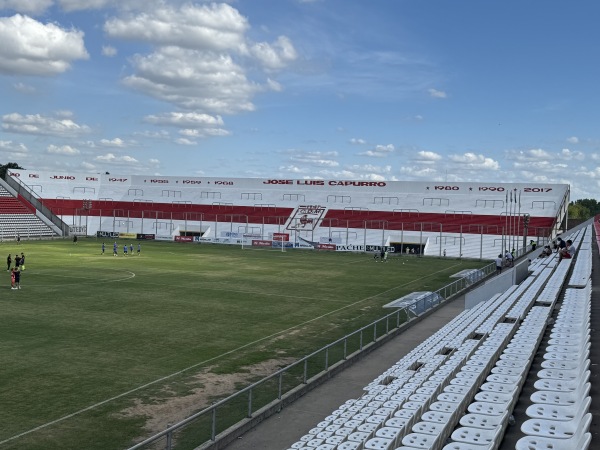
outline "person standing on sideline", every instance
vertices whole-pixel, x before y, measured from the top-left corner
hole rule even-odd
[[[138,243],[137,250],[137,255],[140,256],[141,250],[141,243]]]
[[[18,266],[17,265],[14,269],[15,285],[15,289],[21,289],[20,283],[20,279],[21,273]]]
[[[513,260],[514,262],[513,255],[507,249],[505,253],[505,258],[508,266],[511,267],[513,266]]]
[[[105,244],[103,241],[101,248],[101,254],[104,255],[105,251]]]
[[[7,271],[10,271],[11,269],[12,259],[11,254],[8,254],[7,261]]]
[[[500,253],[497,258],[495,260],[497,272],[497,274],[500,274],[502,270],[502,256]]]
[[[78,241],[77,235],[74,235],[73,238],[73,244],[76,245],[77,245],[77,241]]]
[[[21,244],[20,243],[20,236],[21,235],[17,234],[17,240],[16,238],[17,242],[17,245]]]

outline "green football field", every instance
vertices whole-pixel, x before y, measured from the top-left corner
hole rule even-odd
[[[123,449],[199,410],[216,400],[391,312],[381,306],[410,292],[436,289],[454,280],[448,277],[464,269],[484,266],[486,262],[431,258],[393,257],[386,263],[375,263],[370,255],[299,250],[245,249],[227,246],[143,242],[140,256],[134,241],[134,255],[123,256],[123,244],[131,241],[119,241],[119,257],[112,256],[112,241],[106,241],[106,253],[101,256],[101,241],[84,237],[75,245],[67,240],[0,243],[3,256],[24,252],[27,266],[21,277],[22,290],[11,290],[9,271],[0,285],[0,449]]]

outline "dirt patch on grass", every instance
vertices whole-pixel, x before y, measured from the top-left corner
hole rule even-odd
[[[239,390],[239,385],[247,385],[259,378],[265,377],[294,362],[295,358],[282,358],[268,360],[254,365],[241,367],[242,372],[231,374],[213,374],[210,366],[191,378],[187,384],[191,386],[201,386],[191,388],[191,394],[182,396],[173,396],[174,392],[170,386],[166,385],[162,391],[163,397],[149,400],[135,399],[134,405],[120,412],[122,417],[142,417],[146,419],[145,428],[145,438],[166,429],[168,425],[174,424],[209,406],[216,399],[225,397]]]

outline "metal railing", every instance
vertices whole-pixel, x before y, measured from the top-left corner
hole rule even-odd
[[[193,449],[214,443],[218,436],[241,421],[250,419],[270,409],[275,412],[283,408],[285,399],[315,378],[325,374],[350,357],[364,350],[410,321],[424,314],[440,304],[462,292],[475,283],[496,272],[496,264],[492,263],[465,277],[461,278],[418,300],[414,304],[397,310],[335,341],[292,364],[268,376],[221,400],[133,446],[127,450],[151,449]]]

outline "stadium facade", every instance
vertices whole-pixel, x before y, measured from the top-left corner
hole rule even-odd
[[[384,246],[393,251],[420,254],[492,258],[507,248],[521,248],[531,240],[546,242],[557,234],[567,214],[570,190],[567,184],[501,183],[473,183],[256,178],[202,177],[180,177],[98,174],[24,170],[10,170],[7,176],[9,188],[39,214],[49,212],[68,225],[68,233],[101,236],[133,235],[158,239],[232,244],[284,246],[342,251],[370,251]]]

